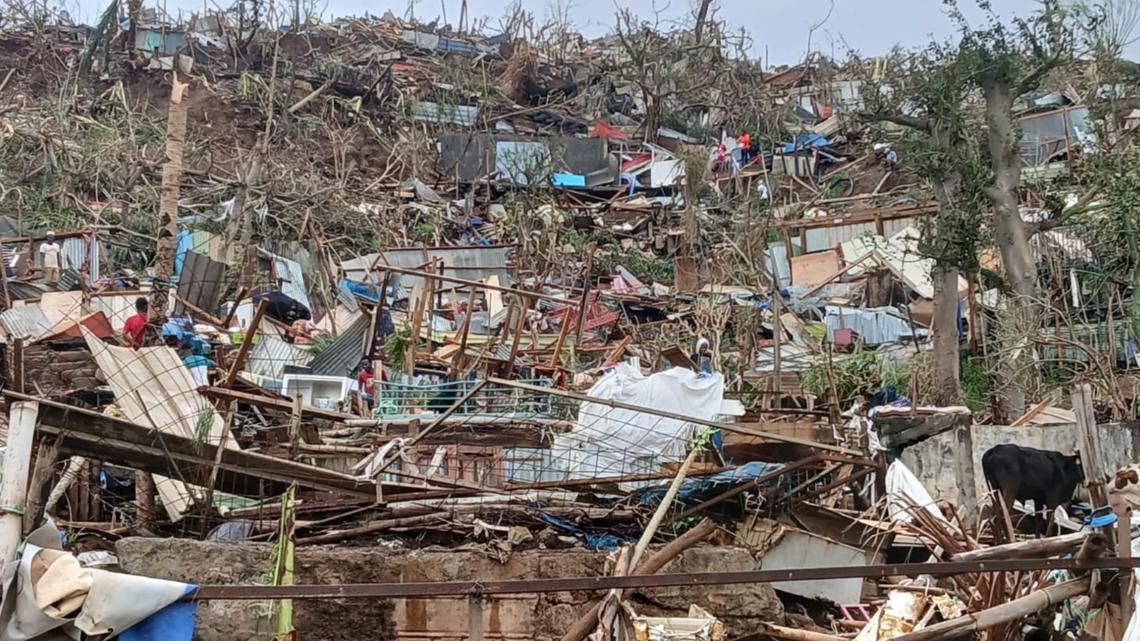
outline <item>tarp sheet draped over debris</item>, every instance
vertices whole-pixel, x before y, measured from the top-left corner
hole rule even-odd
[[[188,584],[83,567],[75,556],[60,549],[60,532],[49,522],[30,535],[18,563],[6,564],[3,573],[3,606],[0,610],[0,641],[69,641],[82,635],[97,636],[108,635],[131,641],[147,638],[140,633],[152,628],[161,630],[163,641],[190,641],[194,628],[195,603],[175,604],[178,600],[195,587]],[[162,620],[160,625],[148,625],[153,620]]]
[[[107,345],[85,329],[84,336],[95,360],[115,395],[116,403],[126,420],[157,430],[210,444],[222,444],[225,427],[223,419],[197,390],[197,385],[175,351],[165,346],[135,349]],[[179,520],[191,503],[190,489],[180,481],[156,477],[155,484],[169,517],[173,520]],[[237,448],[231,439],[225,439],[226,448]]]
[[[557,436],[553,446],[555,459],[566,466],[567,478],[585,478],[626,475],[654,471],[665,461],[683,458],[689,448],[695,427],[691,422],[637,411],[610,407],[600,403],[583,402],[579,409],[575,425],[571,432]],[[632,366],[622,362],[589,389],[588,396],[601,400],[613,400],[708,421],[717,415],[723,399],[724,379],[721,374],[703,375],[678,367],[646,376]]]

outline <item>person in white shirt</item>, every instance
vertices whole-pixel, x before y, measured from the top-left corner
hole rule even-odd
[[[44,282],[48,284],[57,284],[60,274],[60,259],[61,249],[60,245],[55,242],[55,237],[54,232],[49,231],[46,236],[46,241],[39,246],[39,252],[42,258]]]

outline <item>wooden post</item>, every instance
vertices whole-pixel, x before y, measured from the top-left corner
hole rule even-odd
[[[774,383],[773,387],[774,397],[773,403],[775,407],[781,407],[781,356],[782,334],[782,325],[780,317],[781,311],[781,295],[777,283],[773,290],[772,311],[773,309],[773,361]]]
[[[149,531],[155,531],[157,514],[155,502],[156,486],[153,476],[148,472],[136,471],[135,478],[135,497],[138,520],[141,527]]]
[[[1133,614],[1132,580],[1135,571],[1122,569],[1118,575],[1118,587],[1120,592],[1121,614],[1121,630],[1126,629]],[[1116,556],[1123,560],[1130,560],[1132,556],[1131,543],[1131,509],[1129,508],[1124,515],[1118,515],[1116,526]]]
[[[974,463],[974,449],[972,435],[972,426],[968,424],[963,425],[959,424],[954,429],[955,433],[956,447],[954,452],[957,484],[957,514],[964,528],[968,530],[972,528],[976,522],[977,510],[976,481]]]
[[[0,252],[0,285],[2,285],[2,290],[4,306],[5,310],[11,308],[11,298],[9,288],[9,283],[7,275],[7,263]]]
[[[10,407],[8,435],[4,457],[3,477],[0,481],[0,566],[13,561],[22,538],[23,528],[23,516],[26,505],[28,479],[38,413],[38,403],[31,401],[14,401]]]
[[[59,453],[59,445],[58,440],[49,440],[41,438],[36,453],[35,462],[29,485],[27,504],[23,520],[24,533],[28,534],[38,526],[43,516],[45,503],[44,498],[44,491],[53,476],[54,466]]]
[[[1015,542],[967,551],[954,554],[949,557],[950,562],[970,562],[992,560],[1002,560],[1018,558],[1045,558],[1075,550],[1082,545],[1086,538],[1104,536],[1097,533],[1079,532],[1057,536]]]
[[[1106,497],[1104,493],[1104,484],[1107,480],[1102,465],[1101,451],[1094,413],[1091,386],[1087,383],[1080,383],[1073,386],[1070,394],[1080,436],[1080,449],[1081,461],[1094,509],[1106,505]]]
[[[455,379],[464,369],[466,362],[466,352],[475,297],[480,292],[470,289],[467,302],[464,320],[460,329],[459,344],[459,350],[453,359],[453,364],[452,369],[453,373],[452,378]]]
[[[236,356],[222,383],[218,386],[228,388],[234,383],[252,347],[256,335],[267,308],[267,303],[264,299],[259,302],[250,324],[245,333],[244,338]]]
[[[25,382],[24,361],[24,342],[22,338],[18,338],[13,341],[12,372],[12,386],[15,391],[21,393],[25,393],[24,380]]]
[[[293,395],[293,403],[289,426],[289,440],[290,458],[295,459],[297,454],[298,446],[300,439],[300,429],[302,416],[303,396],[298,392]]]
[[[529,297],[523,297],[518,306],[518,317],[515,324],[510,353],[507,366],[507,374],[508,378],[513,378],[514,374],[514,366],[531,301]]]
[[[575,349],[581,346],[589,297],[590,285],[592,274],[592,265],[596,246],[591,246],[590,252],[587,257],[587,262],[583,281],[582,298],[579,305],[578,312],[575,345]]]

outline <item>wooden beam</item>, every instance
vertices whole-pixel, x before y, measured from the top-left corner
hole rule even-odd
[[[537,292],[522,290],[475,281],[439,274],[387,265],[374,267],[376,271],[386,271],[457,284],[475,288],[479,288],[547,300],[561,304],[572,302],[564,297],[559,297]]]
[[[263,299],[259,303],[252,319],[250,325],[244,333],[244,338],[236,356],[226,376],[220,385],[222,387],[228,388],[232,386],[245,362],[252,347],[256,333],[266,312],[267,306],[267,301]]]
[[[206,479],[217,457],[217,444],[196,442],[192,439],[159,432],[145,426],[56,402],[36,398],[40,406],[39,431],[59,438],[61,453],[84,455],[164,476]],[[262,496],[281,493],[292,483],[312,489],[329,491],[369,500],[376,494],[373,482],[304,464],[231,448],[224,448],[220,457],[217,490],[245,496]],[[385,491],[398,496],[400,492],[423,491],[423,486],[392,484]],[[3,395],[13,400],[33,400],[28,396],[5,390]]]
[[[226,330],[230,327],[236,314],[237,309],[241,301],[248,292],[248,288],[240,287],[230,308],[226,316],[222,321],[222,329]]]
[[[213,398],[231,401],[236,401],[290,413],[294,410],[292,401],[283,397],[270,397],[247,393],[215,386],[198,388],[199,392]],[[312,406],[304,405],[301,410],[303,416],[324,419],[341,422],[360,420],[357,415],[337,412]]]

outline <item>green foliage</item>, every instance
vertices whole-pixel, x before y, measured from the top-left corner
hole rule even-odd
[[[429,242],[434,240],[438,229],[435,224],[428,222],[419,222],[414,225],[411,230],[411,235],[413,239],[423,242]]]
[[[898,381],[901,373],[893,365],[885,365],[877,352],[859,348],[855,352],[845,357],[834,358],[832,364],[837,396],[842,404],[860,395],[869,395],[883,388],[887,381]],[[801,382],[804,389],[820,399],[830,399],[830,385],[825,360],[813,364],[801,374]]]
[[[215,416],[213,408],[206,408],[199,416],[195,428],[195,436],[193,444],[196,453],[201,454],[203,448],[210,434]]]
[[[337,338],[331,334],[326,333],[316,336],[310,348],[310,352],[313,358],[317,357],[322,352],[330,346]]]
[[[961,360],[960,369],[960,383],[966,405],[974,412],[980,412],[985,410],[989,407],[993,383],[991,373],[991,365],[987,363],[985,359],[968,357]]]
[[[384,362],[397,369],[403,369],[407,346],[412,343],[412,335],[410,326],[404,322],[396,322],[396,331],[386,337],[383,347],[385,356]]]

